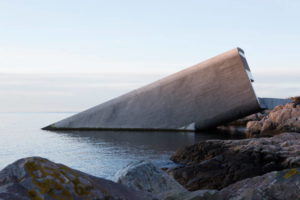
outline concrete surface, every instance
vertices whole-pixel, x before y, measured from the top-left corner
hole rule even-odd
[[[200,130],[210,128],[226,122],[240,118],[256,112],[260,110],[260,106],[251,84],[252,79],[249,67],[245,58],[243,50],[236,48],[162,79],[123,95],[53,124],[43,129],[52,130],[79,130],[100,129],[137,130]]]
[[[283,105],[291,102],[292,101],[288,99],[276,98],[259,98],[259,100],[260,104],[263,109],[272,109],[277,106],[279,105]]]

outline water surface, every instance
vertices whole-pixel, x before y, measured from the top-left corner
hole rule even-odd
[[[47,158],[55,162],[62,163],[71,167],[88,173],[97,176],[109,178],[118,170],[125,166],[130,162],[143,159],[148,159],[160,166],[170,163],[169,158],[174,151],[179,148],[203,140],[221,138],[226,140],[226,136],[221,134],[181,132],[150,132],[98,131],[79,131],[57,132],[47,131],[41,130],[41,128],[54,122],[60,120],[73,114],[74,113],[0,113],[0,169],[20,158],[31,156],[39,156]]]

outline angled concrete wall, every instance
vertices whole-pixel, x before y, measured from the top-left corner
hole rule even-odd
[[[231,121],[258,111],[260,106],[251,84],[251,74],[242,50],[237,48],[207,60],[148,85],[106,102],[75,115],[44,128],[45,129],[85,129],[117,129],[158,130],[172,130],[185,129],[189,130],[210,128],[228,121]]]

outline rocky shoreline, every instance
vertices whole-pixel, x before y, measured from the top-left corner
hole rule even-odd
[[[246,127],[247,125],[248,135],[249,137],[262,136],[260,135],[267,136],[272,136],[279,133],[286,132],[300,132],[300,97],[295,97],[294,102],[283,105],[280,105],[274,108],[273,110],[265,112],[266,113],[256,120],[252,120],[248,122],[247,121]]]
[[[214,140],[204,141],[177,151],[171,158],[174,162],[182,164],[184,165],[182,166],[167,170],[167,172],[186,188],[192,191],[202,189],[222,189],[236,182],[244,179],[262,175],[269,172],[278,171],[289,168],[300,167],[300,134],[296,133],[284,133],[270,138],[260,138],[237,140]]]
[[[133,200],[238,200],[246,199],[251,200],[296,200],[300,198],[300,97],[294,97],[290,103],[276,107],[272,110],[266,111],[252,115],[232,123],[230,125],[247,125],[246,139],[232,140],[211,140],[203,141],[176,151],[171,157],[171,161],[181,165],[162,170],[158,168],[149,161],[138,161],[130,164],[125,168],[116,173],[113,181],[103,179],[84,173],[61,164],[55,163],[44,158],[36,157],[23,158],[9,165],[0,172],[0,199],[10,200],[17,199],[31,199],[35,200],[48,199],[64,199]]]

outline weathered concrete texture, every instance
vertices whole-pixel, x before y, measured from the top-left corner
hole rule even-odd
[[[63,120],[46,127],[45,129],[115,129],[166,130],[187,129],[189,130],[210,128],[228,121],[234,120],[256,112],[261,108],[253,90],[250,80],[250,71],[241,49],[234,49],[174,74],[148,85],[133,91]]]

